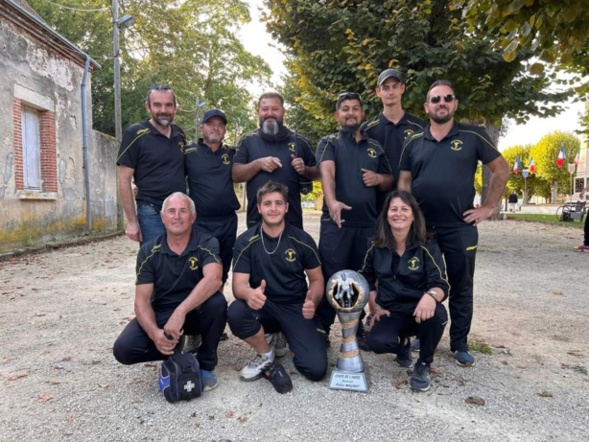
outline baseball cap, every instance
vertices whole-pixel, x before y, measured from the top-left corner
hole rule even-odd
[[[393,78],[397,79],[400,83],[403,83],[402,77],[400,73],[395,69],[386,69],[379,75],[377,83],[377,86],[381,86],[383,82],[389,78]]]
[[[214,117],[219,117],[223,120],[226,125],[227,123],[227,118],[225,114],[225,113],[220,110],[216,109],[210,109],[204,113],[201,123],[202,124],[203,124],[210,119]]]

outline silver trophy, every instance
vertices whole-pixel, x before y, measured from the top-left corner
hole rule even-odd
[[[362,312],[369,299],[369,285],[363,276],[353,270],[341,270],[333,275],[328,281],[326,288],[327,299],[336,311],[342,328],[342,341],[337,361],[330,380],[329,388],[366,392],[368,388],[365,365],[356,340],[356,332],[359,326],[359,319]]]

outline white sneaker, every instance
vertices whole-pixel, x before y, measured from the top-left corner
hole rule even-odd
[[[274,347],[274,352],[276,357],[280,358],[285,356],[288,351],[287,343],[285,338],[281,331],[273,334],[270,341],[270,345]]]
[[[264,371],[273,364],[274,360],[274,352],[271,357],[266,356],[258,354],[241,370],[241,380],[248,382],[257,380],[262,377]]]

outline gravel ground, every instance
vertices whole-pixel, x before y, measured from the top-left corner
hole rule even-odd
[[[451,357],[446,331],[433,364],[433,388],[425,393],[412,393],[408,386],[408,372],[394,364],[393,357],[363,353],[369,370],[370,388],[368,394],[327,389],[328,379],[314,384],[297,374],[288,355],[281,360],[292,375],[294,388],[287,396],[276,393],[268,381],[240,383],[238,371],[254,353],[234,336],[219,345],[219,387],[188,403],[169,404],[157,390],[158,363],[121,366],[112,357],[112,342],[133,315],[133,282],[136,245],[123,237],[0,261],[0,373],[1,393],[0,441],[33,440],[112,441],[142,440],[251,441],[391,441],[588,441],[589,425],[589,343],[587,272],[589,255],[572,251],[580,240],[581,231],[537,224],[499,221],[482,223],[475,288],[475,317],[470,339],[490,354],[475,352],[477,363],[473,368],[460,368]],[[318,214],[309,212],[305,223],[309,231],[318,237]],[[329,362],[335,364],[337,348],[329,349]],[[331,335],[336,348],[339,337]]]

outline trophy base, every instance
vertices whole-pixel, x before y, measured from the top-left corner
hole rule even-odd
[[[366,372],[355,373],[343,371],[337,369],[333,369],[329,383],[329,388],[335,390],[343,390],[363,392],[368,392],[368,378]]]

